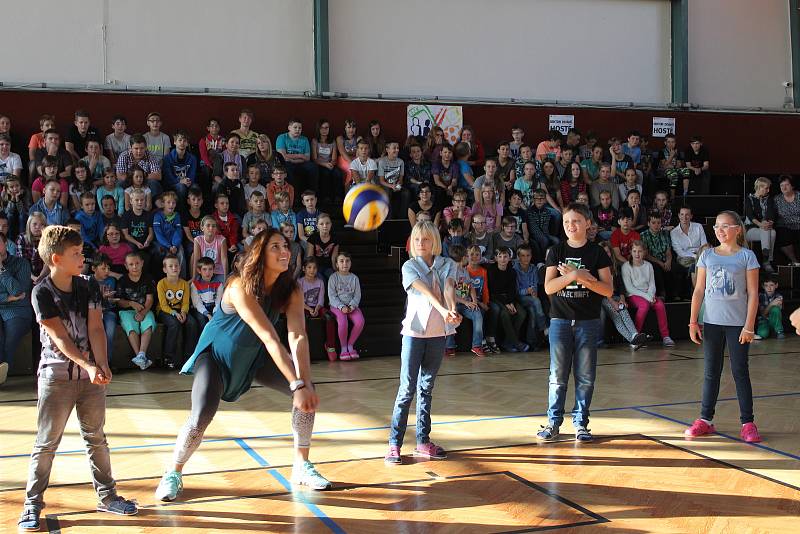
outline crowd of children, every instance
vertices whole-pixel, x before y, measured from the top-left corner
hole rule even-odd
[[[708,192],[711,158],[700,137],[692,137],[686,151],[678,150],[675,135],[666,136],[663,149],[649,149],[646,137],[636,131],[602,144],[594,133],[551,131],[543,142],[526,144],[524,128],[513,126],[510,140],[488,152],[470,126],[464,126],[454,146],[436,125],[423,137],[409,137],[402,143],[386,139],[378,121],[372,121],[362,137],[354,120],[346,120],[337,136],[335,124],[321,118],[309,140],[300,121],[292,118],[273,144],[269,136],[255,131],[255,115],[245,108],[238,117],[239,127],[225,135],[219,119],[212,118],[194,148],[186,131],[164,134],[159,112],[146,115],[146,133],[129,135],[126,117],[114,116],[109,135],[103,136],[86,111],[77,111],[63,143],[52,115],[43,115],[22,156],[12,151],[10,127],[0,134],[1,231],[5,233],[8,253],[30,264],[30,283],[36,285],[50,272],[36,251],[43,228],[56,224],[73,226],[83,237],[88,272],[103,285],[103,308],[110,352],[115,320],[127,335],[135,364],[144,370],[154,363],[147,355],[157,322],[166,326],[162,365],[173,368],[181,366],[216,307],[220,287],[235,268],[235,259],[265,228],[278,228],[292,243],[291,271],[304,285],[308,318],[328,321],[325,349],[330,359],[358,359],[355,344],[364,326],[358,277],[350,272],[352,257],[338,245],[331,218],[316,205],[337,205],[351,184],[369,182],[381,185],[390,197],[392,218],[407,217],[412,227],[420,220],[431,220],[443,235],[443,253],[460,264],[463,283],[457,286],[458,308],[473,326],[472,351],[477,354],[535,350],[547,342],[549,300],[540,298],[547,251],[564,240],[563,212],[572,203],[584,204],[591,211],[587,240],[610,247],[617,291],[606,300],[615,324],[635,326],[623,335],[635,348],[643,345],[642,329],[649,310],[654,309],[664,345],[672,346],[663,303],[690,297],[698,250],[707,242],[704,228],[693,220],[689,206],[672,213],[670,198]],[[748,212],[748,240],[763,242],[765,270],[770,271],[777,213],[763,184],[758,184]],[[783,334],[778,315],[781,300],[766,292],[758,335]],[[1,375],[17,347],[5,338]],[[617,320],[628,305],[635,309],[635,321]],[[445,350],[455,352],[455,338],[450,337]],[[30,290],[18,306],[30,305]]]

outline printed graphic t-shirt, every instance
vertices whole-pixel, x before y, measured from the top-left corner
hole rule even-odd
[[[571,283],[561,290],[551,296],[551,318],[574,320],[585,320],[596,319],[600,317],[600,309],[603,297],[599,294],[585,287],[576,281]],[[594,277],[599,279],[599,270],[611,266],[611,260],[602,248],[596,244],[589,242],[579,248],[572,248],[566,240],[548,250],[545,267],[557,267],[563,264],[570,264],[580,269],[587,269]]]

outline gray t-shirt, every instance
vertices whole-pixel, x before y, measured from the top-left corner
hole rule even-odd
[[[702,253],[697,263],[698,267],[706,268],[706,277],[704,301],[705,307],[703,319],[704,323],[726,326],[741,326],[745,325],[747,313],[747,291],[746,274],[748,270],[759,270],[759,264],[755,255],[750,249],[743,248],[733,255],[727,256],[718,254],[712,247]]]
[[[377,177],[384,177],[385,181],[390,184],[395,184],[404,175],[404,163],[402,159],[396,158],[393,160],[383,157],[378,160]]]
[[[148,132],[143,135],[147,142],[147,151],[159,161],[160,161],[170,152],[171,142],[170,137],[166,134],[162,132],[158,135],[154,136]]]

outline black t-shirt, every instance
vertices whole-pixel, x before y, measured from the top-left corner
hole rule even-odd
[[[65,171],[68,166],[72,166],[73,162],[71,156],[64,150],[60,148],[56,155],[58,162],[58,172],[59,174]],[[40,148],[35,150],[35,164],[37,167],[41,165],[43,158],[48,154],[45,148]],[[36,176],[39,176],[38,171]]]
[[[603,297],[599,294],[584,287],[575,281],[551,296],[551,318],[574,320],[585,320],[596,319],[600,317],[600,309]],[[572,248],[566,240],[548,250],[546,260],[546,267],[556,267],[562,264],[571,264],[579,268],[588,270],[595,278],[599,279],[599,270],[611,266],[611,260],[600,246],[590,242],[579,248]]]
[[[331,258],[331,256],[337,243],[333,234],[330,235],[330,239],[324,244],[318,232],[314,232],[311,236],[308,237],[308,243],[313,246],[313,255],[318,258]]]
[[[137,215],[131,210],[124,213],[122,217],[122,228],[128,230],[130,236],[134,239],[142,243],[146,240],[152,223],[152,214],[144,210],[141,215]]]
[[[65,142],[69,142],[73,143],[76,153],[82,158],[87,155],[86,148],[86,144],[89,139],[96,139],[100,144],[102,150],[104,140],[100,138],[98,130],[93,126],[89,126],[85,137],[81,136],[76,126],[73,123],[70,127],[65,139]]]
[[[709,152],[705,146],[701,146],[699,153],[695,153],[690,146],[685,152],[685,159],[687,166],[697,168],[701,168],[704,162],[710,160]]]
[[[143,274],[138,281],[132,281],[127,274],[120,278],[117,284],[116,294],[118,298],[136,302],[144,306],[147,294],[155,296],[155,291],[152,280],[147,276]]]
[[[204,216],[202,209],[199,216],[197,217],[192,216],[188,209],[183,213],[181,215],[181,221],[185,221],[183,225],[184,227],[188,228],[191,235],[193,239],[198,236],[203,234],[201,226],[201,222]]]

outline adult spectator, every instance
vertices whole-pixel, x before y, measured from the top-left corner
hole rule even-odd
[[[762,265],[765,271],[769,272],[773,271],[772,263],[776,238],[776,232],[774,225],[776,218],[775,205],[769,195],[771,186],[771,181],[765,177],[758,177],[754,184],[754,192],[747,196],[745,200],[745,210],[747,230],[746,239],[749,243],[759,242],[762,253]]]
[[[15,354],[21,340],[30,329],[32,322],[32,311],[30,302],[31,280],[31,267],[29,262],[25,259],[7,254],[7,237],[0,232],[0,384],[4,383]]]
[[[74,163],[87,155],[86,145],[88,140],[92,138],[99,141],[102,139],[97,129],[91,125],[88,112],[81,110],[77,110],[74,115],[74,122],[69,129],[65,139],[65,146],[66,150],[71,156]]]
[[[793,185],[792,177],[788,175],[780,175],[779,180],[781,194],[775,196],[774,201],[777,217],[775,225],[777,233],[776,240],[777,245],[793,265],[799,265],[797,253],[800,249],[800,199]]]
[[[278,152],[274,150],[271,140],[267,134],[259,134],[256,141],[256,150],[246,157],[246,164],[248,168],[253,164],[258,165],[261,173],[261,180],[263,186],[271,180],[272,171],[275,166],[285,166],[285,162],[282,155]]]
[[[136,134],[131,137],[131,144],[130,149],[120,154],[116,166],[117,179],[126,183],[128,174],[137,165],[145,171],[148,185],[151,191],[151,196],[156,197],[162,193],[163,189],[161,183],[162,177],[160,160],[154,156],[150,154],[147,148],[147,141],[142,134]]]
[[[692,221],[692,209],[688,206],[683,206],[678,213],[679,225],[671,230],[670,235],[672,246],[676,256],[676,263],[672,267],[682,274],[694,272],[699,248],[708,242],[703,225]],[[679,294],[690,300],[690,290],[685,275],[682,279],[684,283],[682,288],[678,288]]]

